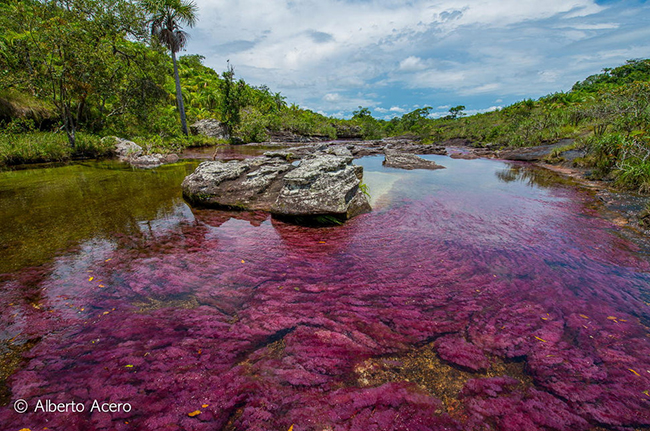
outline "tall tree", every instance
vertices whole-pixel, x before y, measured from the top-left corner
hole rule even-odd
[[[177,104],[180,115],[182,130],[185,135],[188,135],[187,123],[178,69],[176,54],[187,44],[188,36],[186,32],[182,30],[182,25],[186,25],[191,28],[195,25],[197,18],[198,6],[192,1],[178,0],[141,0],[141,3],[151,16],[151,28],[152,34],[159,42],[170,50],[173,62],[174,74],[176,89]]]

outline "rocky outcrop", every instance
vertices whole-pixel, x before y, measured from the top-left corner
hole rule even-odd
[[[334,129],[335,127],[337,139],[362,139],[363,135],[363,132],[361,127],[357,125],[339,124],[333,124]]]
[[[229,139],[229,135],[226,126],[222,123],[214,119],[203,119],[199,120],[190,126],[190,130],[192,134],[197,135],[202,135],[218,139],[227,140]]]
[[[265,141],[274,142],[301,143],[307,143],[327,141],[327,140],[332,139],[328,136],[324,135],[303,135],[291,132],[292,131],[282,131],[274,132],[272,131],[267,133],[269,138]]]
[[[418,169],[430,169],[428,170],[444,169],[445,167],[437,164],[433,161],[426,160],[414,154],[405,153],[387,150],[386,149],[383,165],[389,167],[409,170]]]
[[[530,147],[515,148],[503,150],[498,152],[497,155],[500,159],[518,161],[526,161],[531,162],[543,160],[547,157],[556,149],[561,148],[572,142],[572,140],[563,140],[555,144]]]
[[[188,201],[194,205],[204,207],[269,211],[276,199],[282,186],[282,177],[294,166],[284,160],[264,157],[229,162],[211,161],[201,163],[194,172],[185,178],[182,184],[183,194]]]
[[[224,163],[217,161],[203,162],[182,183],[183,195],[191,203],[196,206],[217,208],[267,211],[280,218],[287,218],[308,223],[322,216],[332,217],[338,220],[345,220],[371,209],[366,196],[360,188],[363,171],[362,167],[352,165],[352,155],[341,156],[319,152],[315,154],[307,156],[296,166],[282,157],[264,157]]]
[[[128,161],[132,166],[142,168],[151,168],[160,166],[164,164],[175,163],[179,160],[178,155],[174,154],[169,154],[165,155],[157,153],[153,153],[155,154],[143,155],[136,157],[131,157]]]
[[[313,153],[318,150],[313,148],[312,146],[304,145],[305,146],[292,147],[283,149],[283,148],[276,149],[267,151],[262,154],[265,156],[270,157],[274,157],[283,159],[288,160],[293,160],[300,159],[308,155]]]
[[[167,155],[156,153],[144,155],[142,147],[131,141],[116,137],[106,137],[102,139],[111,139],[115,141],[115,147],[114,151],[119,160],[130,164],[135,167],[142,168],[151,168],[160,166],[165,164],[178,162],[179,158],[177,154],[168,154]]]
[[[124,139],[116,137],[106,137],[102,139],[104,140],[113,139],[115,142],[115,152],[119,159],[123,161],[128,161],[129,158],[138,157],[142,155],[143,151],[142,147],[131,141]]]
[[[274,215],[293,217],[318,216],[332,216],[342,219],[348,219],[361,213],[369,211],[370,207],[366,195],[359,189],[363,175],[363,167],[351,165],[352,156],[339,156],[332,154],[320,154],[302,160],[299,166],[287,174],[284,178],[284,184],[271,210]]]

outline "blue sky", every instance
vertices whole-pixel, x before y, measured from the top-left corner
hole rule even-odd
[[[574,83],[607,67],[617,66],[631,58],[650,58],[650,7],[645,1],[579,0],[440,0],[434,1],[354,0],[196,0],[199,7],[199,23],[189,31],[191,38],[187,52],[206,56],[204,63],[218,71],[224,71],[228,58],[233,65],[237,76],[254,85],[265,84],[287,97],[287,101],[329,115],[346,118],[360,105],[371,109],[376,118],[390,118],[423,106],[432,106],[439,116],[446,113],[450,106],[465,105],[469,113],[496,109],[526,98],[536,98],[555,91],[568,91]]]

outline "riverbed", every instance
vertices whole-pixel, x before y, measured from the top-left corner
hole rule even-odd
[[[199,162],[192,160],[141,171],[113,161],[77,163],[55,167],[0,172],[0,351],[4,358],[0,418],[6,429],[97,430],[357,430],[496,429],[503,430],[632,429],[650,425],[650,263],[617,225],[602,217],[593,193],[553,173],[524,164],[425,156],[447,168],[434,171],[383,168],[381,156],[358,159],[374,210],[335,227],[301,227],[275,220],[264,213],[191,209],[181,197],[180,182]],[[42,412],[35,407],[45,401],[83,404],[83,411]],[[102,412],[92,408],[95,403],[121,403],[119,411]],[[26,400],[27,412],[20,415],[13,410],[16,400]]]

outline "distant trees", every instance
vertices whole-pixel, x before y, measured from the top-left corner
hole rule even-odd
[[[162,45],[169,49],[171,53],[173,63],[176,92],[177,106],[180,114],[181,124],[183,134],[188,135],[187,123],[176,55],[177,52],[184,48],[188,40],[188,36],[186,32],[182,30],[182,24],[192,28],[196,23],[198,8],[194,2],[181,0],[140,0],[142,5],[150,16],[151,32],[155,39]]]

